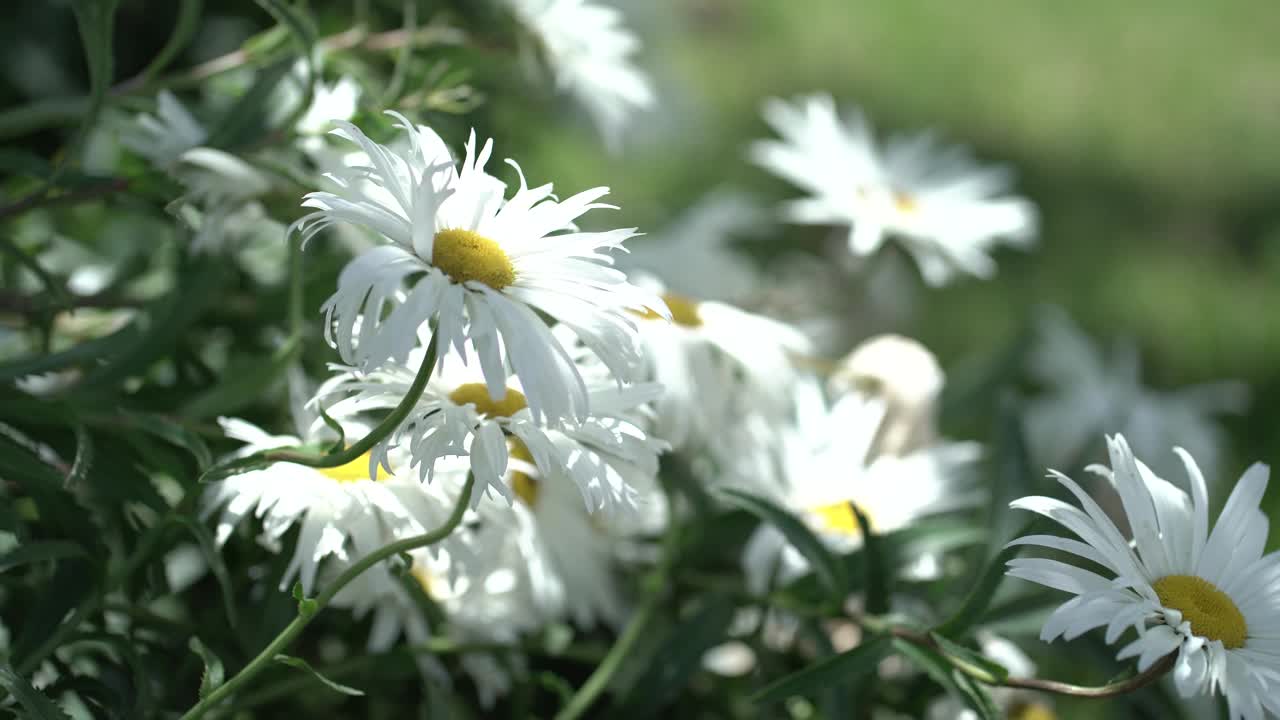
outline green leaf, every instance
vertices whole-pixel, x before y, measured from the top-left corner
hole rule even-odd
[[[201,658],[204,668],[199,689],[199,698],[204,698],[223,684],[225,676],[224,666],[220,659],[196,637],[194,636],[189,639],[188,647]]]
[[[27,542],[0,557],[0,573],[28,564],[72,558],[87,558],[88,554],[82,547],[72,542],[61,540]]]
[[[979,652],[953,641],[937,633],[932,633],[931,637],[937,644],[940,651],[959,663],[967,665],[976,670],[987,674],[996,682],[1002,682],[1008,678],[1009,672],[1003,665],[986,657]]]
[[[208,446],[200,436],[186,427],[166,417],[160,415],[139,413],[121,410],[119,414],[129,425],[129,429],[148,433],[157,437],[170,444],[188,450],[194,458],[200,471],[207,469],[213,464],[213,456]]]
[[[180,0],[178,14],[174,26],[166,43],[142,72],[138,76],[140,81],[144,84],[167,67],[190,42],[199,26],[200,17],[203,4],[202,0]]]
[[[630,718],[651,717],[687,686],[688,678],[700,668],[703,655],[711,647],[725,640],[726,632],[734,617],[735,603],[726,596],[714,594],[703,598],[703,604],[698,610],[669,629],[650,656],[649,663],[617,706],[626,710],[619,716]]]
[[[75,422],[74,427],[76,442],[76,454],[71,468],[64,483],[67,488],[74,488],[83,482],[94,461],[94,449],[92,437],[87,430],[83,423]]]
[[[1013,537],[1013,531],[1023,522],[1009,506],[1011,501],[1035,493],[1035,480],[1044,474],[1035,470],[1030,458],[1023,427],[1023,422],[1016,400],[1010,392],[1001,396],[997,417],[996,439],[994,451],[994,470],[988,510],[987,524],[990,529],[990,547],[989,554],[993,554]]]
[[[246,360],[242,367],[229,367],[217,384],[195,396],[182,408],[182,414],[187,417],[196,418],[232,414],[255,402],[262,400],[265,393],[290,366],[301,347],[301,338],[292,337],[276,350],[264,365],[260,357],[255,360]]]
[[[869,640],[850,650],[824,660],[772,683],[750,697],[754,703],[766,703],[783,700],[793,696],[811,695],[828,690],[834,685],[845,684],[875,671],[880,661],[890,649],[890,644],[881,636]]]
[[[211,131],[208,144],[215,147],[229,148],[244,144],[257,135],[261,128],[260,123],[267,113],[267,107],[277,86],[289,73],[294,63],[291,59],[285,58],[270,65],[257,73],[254,83],[227,111]]]
[[[228,622],[234,629],[238,624],[238,612],[236,606],[233,586],[229,573],[222,555],[218,550],[212,533],[198,519],[185,515],[175,516],[175,521],[187,529],[194,537],[204,558],[219,586]]]
[[[991,560],[970,591],[960,608],[950,617],[934,629],[937,634],[950,638],[960,637],[982,618],[995,596],[997,588],[1005,576],[1007,562],[1022,550],[1024,546],[1011,546],[1002,550]],[[1032,525],[1028,523],[1020,534],[1024,534]]]
[[[917,645],[901,638],[894,638],[892,642],[895,649],[928,675],[936,683],[961,700],[972,709],[984,720],[1000,720],[1001,714],[984,690],[970,679],[955,671],[951,661],[943,654],[935,650]]]
[[[103,106],[114,75],[113,54],[112,46],[114,17],[117,7],[117,0],[73,0],[72,6],[89,69],[90,91],[88,106],[81,117],[81,128],[78,142],[82,143],[97,120]]]
[[[217,301],[224,273],[218,266],[209,263],[189,269],[181,274],[174,290],[156,302],[148,312],[142,313],[130,325],[138,327],[138,335],[123,351],[109,358],[106,363],[90,372],[80,384],[79,389],[113,392],[126,378],[143,374],[157,360],[170,353],[186,333],[187,329],[208,307]]]
[[[0,687],[9,693],[22,707],[25,712],[24,716],[30,720],[69,720],[68,716],[64,713],[60,707],[43,694],[33,688],[29,682],[17,674],[8,663],[0,663]]]
[[[343,685],[327,678],[313,668],[303,659],[283,654],[277,654],[273,659],[277,662],[308,672],[317,680],[334,691],[349,696],[363,696],[364,692],[358,689]]]
[[[19,671],[28,672],[37,668],[42,660],[49,656],[68,632],[77,628],[97,603],[92,594],[96,589],[96,576],[88,562],[68,558],[58,564],[51,579],[42,584],[39,589],[40,599],[28,612],[16,629],[11,658]]]
[[[873,615],[885,614],[889,609],[889,590],[891,582],[890,570],[884,560],[879,537],[874,534],[869,520],[856,503],[850,502],[850,508],[856,518],[863,537],[864,575],[864,588],[866,612]]]
[[[809,562],[814,571],[826,586],[833,601],[843,601],[848,585],[844,567],[825,545],[803,522],[787,511],[761,497],[741,490],[729,488],[719,491],[728,502],[749,512],[778,529],[796,550],[800,552]]]

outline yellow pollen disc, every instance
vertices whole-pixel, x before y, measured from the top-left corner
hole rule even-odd
[[[369,464],[370,460],[370,453],[365,453],[359,457],[349,462],[335,467],[315,468],[321,474],[339,483],[350,483],[370,480]]]
[[[437,598],[435,591],[439,583],[439,579],[436,575],[420,564],[414,563],[410,571],[411,575],[415,578],[425,593],[428,597]]]
[[[1179,611],[1190,624],[1192,632],[1201,637],[1221,641],[1227,649],[1244,647],[1248,632],[1245,618],[1230,597],[1207,580],[1194,575],[1170,575],[1156,581],[1153,587],[1162,605]]]
[[[527,507],[532,508],[536,507],[540,492],[539,481],[524,472],[514,471],[511,475],[511,486],[515,493]],[[534,460],[526,445],[517,437],[509,437],[510,458],[523,461],[532,464]]]
[[[673,323],[692,328],[701,326],[703,322],[698,311],[698,302],[680,295],[667,293],[661,296],[671,313]],[[656,320],[663,317],[657,313],[647,308],[642,311],[632,311],[644,319]]]
[[[500,290],[515,282],[515,270],[510,258],[497,242],[471,230],[455,229],[446,229],[435,234],[432,252],[432,264],[444,272],[456,283],[475,281],[483,283],[496,290]]]
[[[467,383],[460,386],[450,393],[449,398],[452,402],[458,405],[474,404],[478,413],[491,417],[510,417],[519,411],[527,407],[526,397],[520,392],[510,388],[506,389],[504,397],[496,402],[490,396],[486,385],[482,383]]]
[[[1058,716],[1051,707],[1044,703],[1040,702],[1027,702],[1018,704],[1010,708],[1008,716],[1011,720],[1058,720]]]
[[[841,534],[857,537],[861,535],[861,528],[849,502],[838,502],[813,508],[809,511],[819,518],[823,529]],[[863,513],[874,530],[874,523],[866,510],[862,508]]]
[[[914,213],[918,208],[918,204],[915,198],[907,193],[899,192],[894,192],[893,197],[894,207],[900,212],[907,214]]]

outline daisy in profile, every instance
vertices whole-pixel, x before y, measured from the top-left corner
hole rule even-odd
[[[295,223],[305,241],[333,223],[351,223],[373,229],[387,241],[357,256],[341,272],[336,293],[324,304],[327,336],[346,362],[369,370],[390,359],[403,362],[417,342],[419,328],[432,321],[439,348],[468,352],[480,361],[490,402],[501,403],[507,383],[506,362],[525,385],[530,413],[539,417],[582,420],[588,416],[587,390],[580,374],[539,313],[571,328],[595,351],[619,380],[631,379],[641,361],[634,316],[627,311],[654,308],[667,315],[660,299],[628,283],[608,254],[635,234],[634,229],[580,232],[572,224],[588,210],[610,207],[596,202],[608,189],[594,188],[557,202],[549,184],[529,189],[521,173],[519,190],[505,199],[505,185],[483,169],[492,151],[492,141],[479,148],[472,132],[463,162],[456,168],[440,136],[397,116],[412,145],[403,156],[371,140],[352,124],[340,123],[340,134],[355,143],[369,156],[369,164],[332,177],[339,191],[308,193],[303,206],[317,209]]]
[[[726,303],[695,298],[666,291],[661,281],[633,272],[638,284],[659,294],[671,314],[671,322],[651,310],[640,313],[640,338],[644,350],[646,377],[663,386],[664,392],[656,402],[654,433],[678,450],[702,448],[742,418],[756,412],[778,420],[788,416],[791,405],[791,387],[799,374],[794,361],[813,352],[804,335],[782,322],[743,311]]]
[[[856,111],[841,119],[829,94],[801,97],[793,104],[775,98],[765,102],[764,117],[782,139],[759,141],[751,147],[752,160],[810,193],[809,197],[788,202],[783,211],[795,223],[849,226],[848,247],[856,257],[872,256],[891,235],[912,255],[928,285],[941,285],[960,273],[989,278],[996,270],[989,253],[998,242],[1026,247],[1038,231],[1035,207],[1026,199],[1008,194],[1011,183],[1006,169],[979,166],[962,147],[941,147],[933,134],[924,133],[909,137],[892,137],[880,148],[864,115]]]
[[[403,447],[421,480],[430,481],[440,459],[467,455],[476,483],[471,501],[474,508],[486,494],[501,498],[510,506],[515,492],[503,479],[508,470],[509,441],[518,441],[542,475],[566,480],[577,487],[587,511],[637,509],[637,491],[629,478],[656,476],[658,455],[667,445],[645,433],[636,423],[635,415],[662,391],[656,384],[621,386],[608,377],[592,379],[584,385],[593,412],[582,421],[543,423],[532,413],[525,388],[516,374],[505,374],[500,399],[494,400],[490,391],[491,370],[462,364],[464,353],[446,352],[420,399],[400,427],[372,451],[367,470],[376,473],[378,464],[388,468],[388,452]],[[420,348],[411,353],[409,365],[387,364],[369,374],[349,369],[333,377],[318,390],[316,402],[341,416],[394,408],[408,392],[424,351]]]
[[[1270,474],[1266,465],[1255,464],[1239,479],[1215,525],[1210,526],[1206,481],[1191,455],[1176,447],[1190,482],[1190,494],[1154,474],[1133,454],[1123,436],[1108,437],[1111,468],[1095,466],[1091,469],[1112,483],[1122,502],[1126,524],[1133,529],[1131,542],[1083,489],[1064,474],[1052,473],[1080,504],[1080,509],[1054,498],[1035,496],[1019,499],[1010,506],[1044,515],[1069,529],[1079,540],[1038,534],[1014,540],[1016,544],[1041,546],[1074,555],[1095,564],[1088,568],[1049,558],[1018,558],[1010,561],[1008,574],[1075,595],[1048,618],[1041,632],[1042,640],[1073,639],[1092,629],[1106,627],[1106,642],[1114,643],[1131,628],[1138,636],[1119,651],[1119,658],[1137,657],[1140,672],[1174,652],[1173,678],[1181,696],[1224,694],[1232,718],[1259,719],[1280,714],[1280,592],[1280,554],[1264,555],[1269,520],[1259,507]]]
[[[383,473],[378,480],[372,480],[368,455],[338,467],[318,468],[282,462],[234,475],[210,484],[202,504],[205,518],[217,514],[215,540],[220,547],[248,515],[261,523],[260,543],[278,553],[285,534],[295,525],[300,528],[295,551],[280,583],[283,590],[297,577],[306,593],[311,594],[321,561],[345,562],[357,559],[400,537],[422,533],[444,524],[457,502],[462,483],[439,483],[427,487],[404,465],[401,453],[392,453],[387,462],[399,472]],[[310,443],[331,443],[337,438],[295,402],[295,424],[299,425],[299,435],[272,435],[243,420],[223,418],[219,421],[227,436],[246,443],[236,454],[243,457],[264,450]],[[471,556],[466,532],[456,532],[442,543],[457,557]],[[352,438],[368,430],[352,419],[340,418]]]
[[[227,227],[235,216],[272,187],[269,178],[239,157],[218,149],[204,146],[209,134],[195,117],[168,90],[158,94],[156,115],[142,114],[121,132],[121,144],[148,159],[157,168],[164,171],[184,186],[188,190],[177,207],[177,215],[196,232],[191,247],[196,252],[221,251],[226,245]]]
[[[654,104],[654,95],[648,77],[632,64],[630,58],[640,46],[637,37],[622,25],[622,14],[618,9],[589,0],[506,0],[516,17],[536,38],[561,90],[567,92],[584,107],[608,144],[614,148],[618,145],[625,126],[637,110],[647,109]]]

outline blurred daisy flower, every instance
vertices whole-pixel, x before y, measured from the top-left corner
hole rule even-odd
[[[932,408],[907,416],[896,410],[894,399],[916,374],[913,368],[887,368],[876,386],[845,392],[829,404],[816,381],[802,382],[797,387],[798,422],[784,430],[782,467],[786,469],[787,486],[781,491],[783,504],[794,510],[832,548],[842,553],[861,546],[862,531],[852,507],[856,505],[876,533],[892,532],[928,515],[959,509],[977,502],[977,495],[962,489],[968,470],[981,455],[978,443],[941,441],[936,437]],[[784,583],[810,571],[807,560],[772,525],[760,528],[747,545],[744,556],[749,585],[758,590],[766,590],[772,577]],[[926,554],[904,571],[912,576],[931,577],[938,573],[936,558]],[[902,433],[893,426],[909,422],[924,424],[929,427]],[[920,443],[891,443],[890,438],[915,437]],[[859,348],[850,357],[857,358],[863,349]]]
[[[1115,429],[1125,437],[1138,454],[1159,458],[1151,464],[1159,476],[1170,476],[1181,470],[1179,463],[1162,450],[1174,446],[1183,447],[1212,472],[1218,469],[1225,441],[1224,432],[1215,416],[1242,413],[1248,404],[1249,390],[1242,382],[1224,381],[1195,385],[1171,391],[1156,390],[1142,385],[1137,349],[1131,345],[1119,345],[1109,354],[1092,342],[1061,308],[1049,307],[1040,312],[1035,342],[1027,362],[1031,376],[1046,389],[1027,403],[1024,420],[1029,442],[1040,464],[1053,467],[1075,467],[1095,458],[1104,449],[1094,441],[1104,430]]]
[[[550,184],[528,189],[521,173],[519,190],[504,200],[505,185],[482,169],[491,155],[492,141],[478,150],[473,132],[460,168],[456,168],[440,136],[397,115],[413,146],[404,156],[370,140],[356,127],[342,122],[339,133],[362,147],[371,163],[334,177],[339,192],[308,193],[303,206],[318,209],[295,223],[305,241],[335,222],[363,225],[381,234],[388,242],[358,255],[342,270],[336,293],[324,304],[327,337],[347,363],[370,369],[391,358],[403,362],[417,341],[418,329],[431,320],[440,347],[463,351],[469,339],[483,369],[490,402],[502,402],[507,381],[504,357],[525,385],[530,414],[558,419],[585,419],[589,411],[586,388],[580,374],[539,313],[544,313],[572,329],[595,351],[619,380],[631,379],[641,362],[634,316],[626,310],[665,309],[660,300],[628,283],[608,253],[636,234],[633,229],[580,233],[572,223],[590,209],[612,207],[595,202],[608,191],[598,187],[556,202]]]
[[[809,192],[811,196],[785,204],[785,217],[797,223],[849,226],[848,247],[856,257],[872,256],[891,235],[913,256],[927,284],[942,285],[959,273],[989,278],[996,268],[989,254],[995,244],[1030,245],[1038,231],[1035,207],[1022,197],[1007,195],[1011,184],[1007,169],[979,166],[962,147],[941,147],[934,134],[923,133],[908,137],[892,137],[880,148],[865,117],[858,110],[841,119],[829,94],[800,97],[794,104],[774,98],[764,104],[764,118],[783,139],[758,141],[749,149],[753,161]]]
[[[657,472],[657,455],[667,446],[638,427],[636,414],[662,391],[656,384],[621,386],[612,379],[597,380],[584,385],[593,412],[582,420],[546,424],[531,412],[524,385],[516,375],[505,375],[500,398],[494,401],[490,389],[491,370],[464,366],[463,354],[447,352],[417,403],[400,427],[372,451],[370,468],[386,463],[389,451],[403,447],[420,477],[430,482],[438,460],[451,456],[468,456],[476,484],[471,505],[477,506],[483,496],[492,494],[512,503],[514,491],[503,479],[508,470],[509,440],[518,440],[542,475],[570,481],[577,487],[588,511],[637,508],[637,491],[629,480],[633,477],[652,478]],[[328,412],[343,416],[395,407],[409,391],[422,350],[412,352],[410,366],[389,363],[368,374],[350,369],[332,378],[319,389],[316,402],[331,405]]]
[[[1196,461],[1183,449],[1175,448],[1190,482],[1191,495],[1159,477],[1135,457],[1123,436],[1108,437],[1111,467],[1093,466],[1089,469],[1110,481],[1122,500],[1125,523],[1133,530],[1131,542],[1079,485],[1061,473],[1051,473],[1080,503],[1081,509],[1052,498],[1035,496],[1019,499],[1010,506],[1046,516],[1071,531],[1079,540],[1049,535],[1024,536],[1013,542],[1073,554],[1106,570],[1102,573],[1050,558],[1017,558],[1009,562],[1008,574],[1075,595],[1047,618],[1040,637],[1047,642],[1060,636],[1070,640],[1105,625],[1107,643],[1114,643],[1131,627],[1139,636],[1119,651],[1119,658],[1138,657],[1138,671],[1145,671],[1166,655],[1177,653],[1172,677],[1182,697],[1221,693],[1226,698],[1232,718],[1262,719],[1266,713],[1280,714],[1280,554],[1264,554],[1269,522],[1259,507],[1270,470],[1259,462],[1248,469],[1236,484],[1216,524],[1210,529],[1207,486]]]
[[[227,225],[250,201],[270,190],[271,184],[268,177],[235,155],[203,145],[208,139],[208,133],[194,116],[167,90],[158,94],[156,115],[142,114],[121,131],[121,144],[149,160],[157,168],[164,171],[185,187],[187,192],[175,205],[177,214],[196,232],[191,247],[194,252],[221,251],[226,245]]]
[[[773,419],[783,419],[791,409],[791,387],[799,373],[792,360],[812,353],[808,340],[798,331],[781,322],[746,312],[726,303],[701,300],[667,291],[658,280],[633,272],[637,284],[655,291],[670,311],[671,322],[651,310],[640,313],[640,340],[644,350],[646,375],[665,389],[656,402],[654,434],[669,442],[675,450],[706,448],[708,443],[749,414],[761,414]]]
[[[637,111],[654,105],[654,94],[648,77],[632,64],[630,58],[640,46],[634,34],[622,26],[622,14],[618,9],[587,0],[505,0],[516,16],[537,39],[560,89],[568,93],[585,108],[608,145],[617,147],[626,124]]]
[[[371,478],[369,454],[341,466],[320,468],[282,462],[240,473],[210,484],[202,504],[205,517],[218,513],[215,540],[221,546],[247,515],[257,518],[263,527],[258,541],[277,553],[285,535],[295,524],[300,528],[295,550],[280,584],[284,589],[298,576],[305,592],[311,594],[320,564],[326,557],[340,562],[357,559],[400,537],[422,533],[442,525],[454,509],[462,483],[425,486],[404,464],[399,454],[386,461],[398,471],[383,474],[377,481]],[[301,422],[298,436],[270,434],[241,419],[221,418],[219,422],[227,436],[245,443],[236,456],[247,456],[263,450],[295,446],[305,441],[314,443],[334,441],[333,434],[320,422]],[[456,532],[443,542],[456,555],[469,556],[466,532]],[[366,429],[346,418],[343,425],[355,436]],[[310,416],[295,406],[296,419]]]

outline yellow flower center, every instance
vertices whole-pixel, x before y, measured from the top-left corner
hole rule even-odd
[[[456,283],[475,281],[483,283],[496,290],[500,290],[515,282],[515,270],[510,258],[497,242],[474,231],[461,229],[446,229],[435,234],[432,252],[432,264],[444,272]]]
[[[1200,577],[1191,575],[1170,575],[1156,581],[1153,587],[1162,605],[1179,611],[1190,624],[1192,631],[1198,636],[1221,641],[1226,648],[1231,649],[1243,647],[1248,634],[1245,618],[1230,597],[1210,582]]]
[[[673,322],[683,326],[693,328],[701,326],[703,322],[698,311],[699,302],[680,295],[667,293],[661,296],[671,313]],[[652,320],[661,319],[661,315],[647,308],[642,311],[635,311],[635,314],[643,318]]]
[[[418,583],[428,597],[435,599],[439,599],[438,592],[440,588],[441,582],[439,577],[420,563],[415,562],[410,571],[411,574]]]
[[[353,460],[338,466],[315,469],[321,474],[338,483],[350,483],[370,480],[369,463],[371,454],[367,452]]]
[[[861,536],[861,528],[852,507],[852,503],[845,501],[811,508],[810,512],[819,518],[822,529],[845,535],[856,537]],[[874,523],[865,508],[860,508],[874,531]]]
[[[893,202],[895,209],[904,214],[911,214],[917,211],[919,207],[917,200],[912,195],[902,192],[893,192]]]
[[[1051,707],[1044,703],[1040,702],[1027,702],[1023,703],[1019,703],[1010,708],[1008,716],[1011,720],[1058,720],[1058,716]]]
[[[510,480],[512,488],[516,494],[527,507],[532,508],[536,507],[540,492],[539,481],[524,472],[512,471]],[[533,464],[534,459],[524,442],[514,436],[508,440],[511,458]]]
[[[478,412],[489,417],[510,417],[519,411],[527,407],[526,397],[520,392],[510,388],[506,389],[504,397],[496,402],[490,396],[486,385],[482,383],[467,383],[461,385],[449,394],[449,400],[458,405],[473,404]]]

